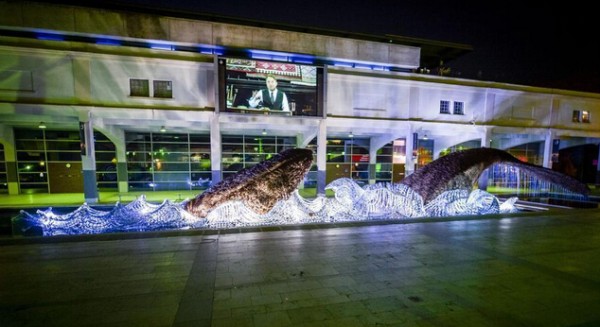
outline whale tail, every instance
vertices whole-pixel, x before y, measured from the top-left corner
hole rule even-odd
[[[434,199],[443,192],[452,189],[472,189],[483,171],[494,164],[503,164],[516,167],[534,176],[539,179],[564,188],[572,192],[587,195],[590,191],[587,185],[571,177],[553,170],[521,161],[505,151],[491,148],[475,148],[452,153],[437,159],[426,165],[404,179],[400,183],[408,186],[423,197],[425,203]]]

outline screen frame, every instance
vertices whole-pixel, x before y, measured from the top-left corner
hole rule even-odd
[[[292,118],[294,117],[311,118],[324,118],[326,114],[324,105],[325,103],[325,78],[326,70],[323,65],[302,63],[286,61],[280,61],[269,59],[259,59],[243,57],[227,56],[220,56],[216,58],[218,86],[217,93],[218,105],[216,111],[220,113],[234,113],[250,115],[257,114],[263,114],[281,115]],[[302,66],[315,69],[316,73],[314,86],[297,84],[287,81],[285,77],[277,76],[278,80],[278,88],[285,92],[288,98],[290,105],[290,113],[283,112],[280,110],[266,110],[251,108],[245,103],[239,104],[249,97],[248,90],[253,89],[257,90],[265,87],[265,82],[267,73],[261,73],[256,75],[264,75],[264,78],[254,77],[248,80],[236,79],[230,78],[233,70],[228,68],[227,63],[227,59],[291,65]],[[234,86],[237,87],[234,99],[237,98],[238,92],[242,95],[241,100],[236,100],[232,101],[232,91]]]

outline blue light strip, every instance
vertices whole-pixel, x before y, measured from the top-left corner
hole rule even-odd
[[[272,56],[272,60],[281,61],[289,61],[289,57],[285,56],[287,57],[279,56]]]
[[[49,33],[36,33],[36,38],[40,40],[49,41],[63,41],[65,40],[65,36],[64,35]]]
[[[272,56],[260,54],[251,54],[251,58],[254,59],[255,59],[272,60]]]
[[[337,67],[344,67],[353,68],[353,64],[352,63],[344,62],[333,62],[333,65]]]
[[[160,44],[152,43],[154,44],[149,44],[149,45],[151,49],[160,50],[164,50],[171,51],[175,50],[174,46],[169,44]]]
[[[373,68],[372,66],[364,64],[360,64],[356,63],[358,64],[354,64],[354,68],[363,69],[369,69],[369,70]]]
[[[374,66],[373,65],[372,70],[379,71],[390,71],[389,67],[379,66]]]
[[[101,45],[116,46],[120,46],[121,44],[121,42],[117,40],[111,39],[97,39],[96,44]]]
[[[303,59],[294,59],[293,61],[294,63],[305,64],[314,64],[314,61]]]
[[[236,49],[215,45],[209,45],[205,44],[193,46],[177,45],[157,40],[153,42],[129,40],[123,40],[116,38],[99,36],[95,37],[64,34],[41,30],[33,32],[20,32],[28,37],[32,37],[44,41],[74,41],[79,42],[94,43],[98,45],[150,48],[156,50],[191,52],[196,52],[207,55],[241,57],[247,57],[259,60],[267,60],[283,62],[292,62],[297,64],[318,65],[328,65],[339,67],[362,69],[377,71],[410,71],[409,69],[372,63],[360,62],[321,58],[313,55],[303,54],[289,53],[278,51],[251,49]]]

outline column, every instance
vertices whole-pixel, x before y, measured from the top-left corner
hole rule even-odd
[[[219,115],[216,113],[214,113],[210,121],[210,128],[211,150],[211,166],[212,178],[211,185],[214,185],[222,180],[222,145],[219,120]]]
[[[304,136],[302,133],[298,133],[296,136],[296,148],[305,148],[306,146],[304,143]],[[300,181],[297,187],[299,189],[304,189],[305,185],[304,184],[304,180],[302,181]]]
[[[14,137],[14,131],[12,127],[0,124],[0,140],[4,147],[4,151],[6,166],[8,193],[10,195],[15,195],[19,194],[18,171],[16,161],[16,153],[14,145],[15,144]]]
[[[112,135],[114,136],[112,139],[115,145],[117,162],[116,164],[118,187],[118,193],[127,193],[129,190],[128,180],[127,159],[126,154],[125,133],[123,130],[113,131]]]
[[[481,133],[481,140],[480,147],[485,147],[490,148],[491,146],[492,133],[492,129],[488,127],[486,127]]]
[[[543,163],[543,167],[547,168],[551,168],[552,166],[552,157],[553,141],[555,136],[555,132],[553,130],[549,129],[547,130],[545,137],[544,146]]]
[[[98,195],[96,173],[96,168],[95,149],[93,133],[93,127],[91,113],[82,113],[79,120],[81,153],[83,173],[84,193],[85,202],[89,204],[98,203]]]
[[[377,156],[377,152],[378,148],[373,147],[373,142],[371,139],[371,144],[369,148],[369,184],[375,184],[376,182],[376,170]]]
[[[597,171],[596,175],[595,184],[598,185],[600,184],[600,150],[599,153],[598,157],[596,161]]]
[[[370,137],[369,154],[369,184],[375,184],[377,179],[376,176],[377,154],[379,149],[380,149],[387,144],[393,141],[394,137],[391,135],[385,134],[387,135],[383,135],[376,137]]]
[[[325,195],[326,177],[326,155],[327,147],[326,149],[327,135],[327,131],[326,120],[324,119],[319,122],[319,129],[317,139],[317,195]]]
[[[406,155],[405,170],[405,177],[411,175],[414,171],[415,159],[413,155],[415,147],[417,146],[414,133],[413,134],[412,126],[409,126],[406,132],[405,138],[406,138],[406,150],[405,157]]]

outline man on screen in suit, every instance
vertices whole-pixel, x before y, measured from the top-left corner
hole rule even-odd
[[[266,79],[266,84],[267,88],[262,90],[253,92],[253,95],[248,101],[251,108],[267,108],[273,110],[280,110],[288,112],[290,111],[287,97],[285,93],[277,89],[277,82],[276,78],[272,75],[268,75]]]

